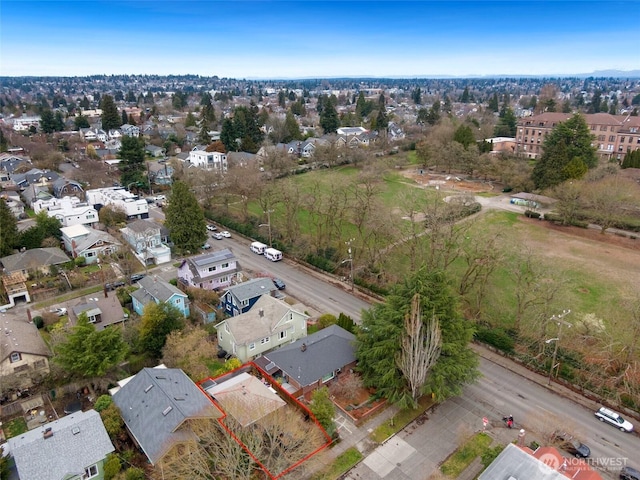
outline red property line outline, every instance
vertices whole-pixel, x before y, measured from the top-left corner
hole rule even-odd
[[[221,415],[217,420],[223,428],[241,447],[251,458],[267,475],[272,480],[276,480],[288,473],[310,458],[329,446],[332,442],[330,437],[310,410],[282,387],[277,381],[257,365],[253,362],[249,362],[231,371],[214,378],[208,377],[197,383],[198,388],[208,397],[213,405],[220,411]],[[209,380],[215,381],[215,378],[226,377],[241,369],[246,370],[248,366],[251,367],[260,373],[263,377],[271,380],[271,386],[277,388],[280,394],[287,397],[310,418],[311,418],[322,433],[326,439],[325,443],[283,471],[278,474],[272,474],[268,469],[232,431],[228,428],[224,422],[227,414],[221,406],[202,388],[201,384]]]

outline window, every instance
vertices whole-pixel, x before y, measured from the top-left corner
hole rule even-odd
[[[211,272],[215,271],[217,267],[215,266],[211,266],[213,267],[209,267],[208,270],[210,272]]]
[[[594,125],[592,125],[591,128],[592,131],[595,131],[596,130],[596,126]]]
[[[613,135],[612,135],[609,137],[609,141],[612,142],[616,141],[615,140],[615,136]]]
[[[245,307],[243,306],[248,306],[249,304],[249,300],[243,300],[241,303],[242,306]]]
[[[625,142],[625,138],[623,135],[620,139],[620,142],[623,143]]]
[[[266,337],[261,339],[260,343],[264,345],[265,344],[269,343],[270,342],[270,338],[268,337]]]
[[[607,126],[604,125],[600,127],[600,131],[607,131]]]
[[[21,360],[21,354],[18,352],[13,352],[10,357],[10,362],[13,363],[17,362]]]
[[[221,266],[221,268],[227,268],[229,267],[229,263],[223,263]]]
[[[598,137],[598,141],[603,141],[605,140],[605,136],[603,135],[599,135]]]
[[[30,368],[28,364],[23,364],[25,365],[21,365],[14,368],[14,373],[18,373],[20,372],[29,370],[29,368]]]
[[[281,340],[286,339],[287,335],[287,331],[286,330],[281,332],[280,331],[279,338]]]
[[[249,350],[254,350],[256,345],[254,344],[256,343],[250,343],[249,346]]]
[[[225,323],[224,328],[226,333],[229,333],[229,329],[228,324]]]
[[[97,465],[93,464],[95,465],[90,466],[85,469],[85,472],[82,478],[85,479],[89,479],[98,476],[98,470]]]
[[[35,369],[45,368],[46,367],[46,363],[44,359],[40,359],[42,360],[37,360],[33,365]]]

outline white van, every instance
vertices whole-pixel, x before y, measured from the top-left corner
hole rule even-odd
[[[277,261],[282,260],[283,256],[282,252],[276,249],[272,248],[266,248],[264,252],[264,256],[268,259],[274,262]]]
[[[252,242],[250,246],[250,250],[255,253],[261,255],[263,255],[266,249],[267,249],[267,245],[260,242],[254,241],[256,242]]]

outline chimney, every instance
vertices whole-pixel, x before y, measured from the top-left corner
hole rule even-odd
[[[262,317],[260,318],[264,317],[264,311],[261,307],[258,311],[259,317]]]
[[[301,351],[304,352],[305,352],[307,348],[306,343],[302,343],[301,347]]]
[[[45,439],[49,438],[53,436],[53,432],[51,427],[49,427],[45,429],[43,433],[43,438]]]

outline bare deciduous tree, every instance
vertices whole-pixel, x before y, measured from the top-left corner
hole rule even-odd
[[[396,364],[403,373],[408,383],[413,401],[417,402],[430,371],[440,355],[441,345],[441,333],[438,320],[433,314],[428,321],[424,322],[420,307],[420,294],[415,294],[412,300],[411,312],[405,317],[404,328],[404,335],[402,339],[402,349],[396,357]]]

